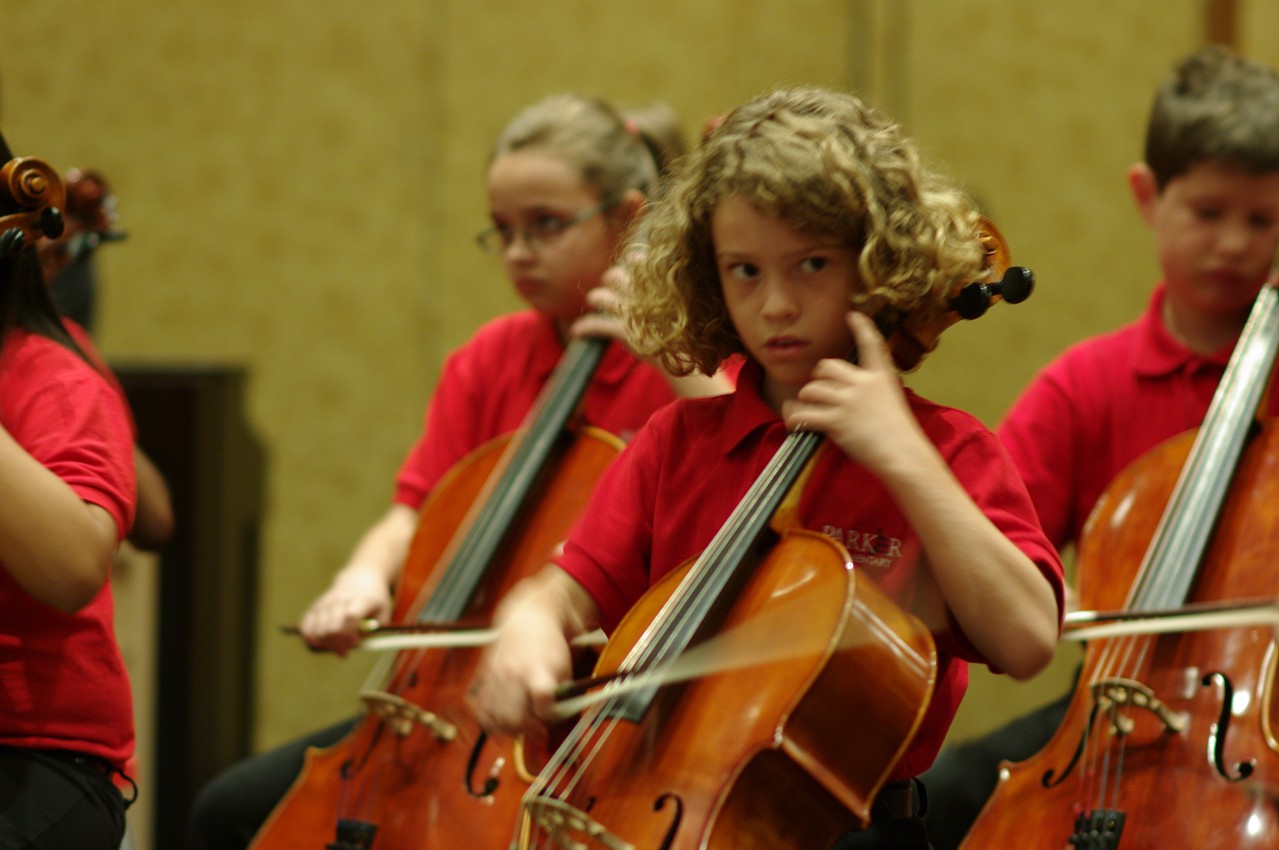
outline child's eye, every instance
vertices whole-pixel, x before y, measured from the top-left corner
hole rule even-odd
[[[536,238],[544,238],[557,236],[569,226],[569,221],[561,217],[549,214],[544,214],[534,218],[529,227],[530,233]]]
[[[740,280],[751,280],[758,276],[758,267],[749,263],[735,263],[728,266],[726,271],[727,276]]]
[[[813,273],[820,271],[829,264],[829,259],[821,256],[807,257],[801,261],[801,269],[806,272]]]
[[[514,230],[510,224],[504,223],[495,223],[489,231],[495,235],[501,248],[505,248],[509,246],[514,238]]]

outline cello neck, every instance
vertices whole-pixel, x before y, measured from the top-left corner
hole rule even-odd
[[[753,563],[752,554],[761,550],[771,532],[772,519],[814,456],[824,437],[820,432],[797,431],[790,434],[697,560],[688,575],[623,662],[620,670],[634,672],[651,670],[677,659],[705,629],[715,627],[714,615],[724,601],[733,598],[732,590],[751,573],[744,566]],[[636,719],[644,714],[660,686],[655,681],[651,686],[632,690],[613,700],[607,711],[614,715]]]
[[[1261,288],[1247,321],[1144,558],[1130,598],[1130,609],[1147,610],[1179,607],[1185,603],[1231,485],[1234,474],[1256,416],[1279,350],[1279,295],[1273,279]]]
[[[446,567],[430,599],[421,607],[415,619],[421,622],[450,622],[460,617],[496,555],[583,397],[608,345],[607,338],[575,338],[569,345],[508,449],[484,494],[477,501],[445,558]]]

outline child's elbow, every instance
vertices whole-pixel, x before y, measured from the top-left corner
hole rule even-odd
[[[116,526],[108,514],[96,505],[87,505],[91,522],[79,529],[79,533],[70,537],[71,543],[47,553],[52,562],[45,574],[49,579],[38,595],[43,602],[65,613],[76,613],[92,602],[98,595],[108,580],[118,549]]]
[[[1056,627],[1049,629],[1030,630],[1023,640],[1017,641],[1014,648],[1008,653],[1001,666],[1004,672],[1017,681],[1030,679],[1047,667],[1054,657],[1057,643]]]
[[[128,536],[129,542],[139,549],[149,552],[160,551],[173,536],[175,525],[173,514],[167,505],[157,507],[153,511],[143,512],[140,506],[134,525]]]
[[[107,581],[114,553],[105,556],[94,554],[78,558],[75,563],[67,564],[61,574],[62,579],[55,587],[51,588],[44,601],[52,607],[64,613],[75,614],[90,604],[98,595]]]

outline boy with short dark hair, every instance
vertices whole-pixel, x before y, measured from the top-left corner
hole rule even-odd
[[[1148,125],[1144,161],[1131,166],[1126,178],[1139,211],[1153,233],[1163,280],[1154,288],[1147,311],[1133,323],[1074,345],[1039,373],[996,429],[1025,480],[1046,533],[1060,550],[1078,542],[1094,504],[1121,469],[1169,437],[1200,426],[1257,294],[1271,270],[1279,240],[1279,72],[1212,45],[1185,57],[1157,89]],[[936,850],[956,847],[996,785],[999,761],[1027,759],[1045,745],[1065,714],[1067,697],[978,740],[945,751],[924,778],[930,792],[929,833]],[[1279,412],[1279,395],[1270,393],[1269,416]]]

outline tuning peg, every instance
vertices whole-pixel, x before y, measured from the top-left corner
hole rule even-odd
[[[983,315],[994,298],[999,297],[1010,303],[1019,303],[1027,299],[1033,291],[1034,275],[1030,269],[1018,266],[1010,266],[1004,273],[1001,279],[993,283],[974,282],[964,286],[951,302],[951,306],[963,319],[974,319]]]
[[[16,227],[11,227],[0,234],[0,257],[10,257],[15,255],[21,251],[25,245],[25,236],[22,230]]]
[[[56,207],[46,207],[41,211],[37,221],[38,227],[45,236],[52,239],[56,239],[62,235],[65,225],[64,218],[61,211]]]
[[[1035,280],[1033,272],[1029,268],[1018,266],[1011,266],[1006,271],[998,284],[999,292],[1003,300],[1009,303],[1019,303],[1025,300],[1032,294]]]

